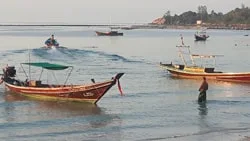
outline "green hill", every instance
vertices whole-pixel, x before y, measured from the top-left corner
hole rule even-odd
[[[250,23],[250,10],[249,8],[242,5],[242,7],[241,8],[237,8],[225,14],[224,14],[220,12],[216,13],[213,9],[210,14],[208,14],[206,6],[199,6],[197,12],[188,11],[178,15],[171,16],[170,11],[167,11],[163,16],[163,18],[166,20],[164,24],[167,25],[195,25],[197,20],[202,20],[202,23],[206,25],[221,25],[219,26],[245,25],[249,27]]]

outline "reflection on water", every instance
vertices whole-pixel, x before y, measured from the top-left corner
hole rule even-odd
[[[207,119],[208,109],[206,103],[207,105],[206,101],[204,102],[198,102],[198,108],[199,114],[198,123],[200,130],[196,135],[201,135],[206,134],[210,131],[209,126]],[[204,140],[204,138],[205,137],[201,136],[196,137],[199,139],[197,140]]]
[[[200,135],[204,134],[209,133],[207,132],[211,130],[210,129],[207,119],[208,109],[206,104],[207,104],[206,100],[205,102],[198,102],[198,106],[199,116],[198,123],[200,130],[197,134],[197,135],[202,134]],[[201,136],[197,137],[201,139],[198,140],[202,140],[203,137]]]
[[[207,115],[208,113],[208,109],[206,103],[207,102],[198,102],[199,108],[198,106],[199,114],[202,118],[203,117]]]
[[[48,114],[50,118],[58,118],[68,116],[66,117],[77,116],[81,116],[100,115],[105,114],[102,110],[101,108],[96,105],[87,103],[72,102],[62,101],[41,101],[28,98],[21,95],[12,93],[8,91],[6,91],[4,97],[5,101],[9,104],[6,104],[12,106],[14,105],[10,103],[24,101],[24,103],[26,103],[30,106],[27,106],[28,110],[36,111],[40,113],[44,113]],[[8,113],[14,110],[9,110],[11,111],[7,111]],[[7,108],[7,110],[10,109],[12,108]]]
[[[33,100],[27,98],[19,95],[8,92],[4,92],[3,101],[0,105],[0,110],[3,116],[0,119],[0,126],[2,129],[0,135],[0,140],[14,140],[18,139],[33,140],[42,140],[51,139],[52,136],[56,139],[62,140],[66,138],[70,140],[95,140],[99,139],[108,140],[114,139],[119,141],[121,137],[120,128],[121,124],[121,120],[118,115],[106,114],[105,109],[93,104],[70,102],[41,101]]]

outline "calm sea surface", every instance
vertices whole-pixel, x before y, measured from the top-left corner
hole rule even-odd
[[[2,68],[7,64],[16,66],[19,80],[24,78],[20,64],[29,60],[36,61],[45,61],[75,66],[68,83],[72,84],[91,83],[91,78],[95,78],[96,82],[109,79],[119,72],[126,72],[121,79],[121,84],[125,96],[120,96],[117,86],[112,87],[100,101],[97,105],[68,102],[54,102],[33,100],[10,93],[0,86],[0,140],[11,141],[31,141],[56,140],[60,141],[101,140],[105,141],[134,140],[166,140],[175,141],[179,140],[192,141],[209,141],[213,140],[224,141],[238,141],[246,136],[250,136],[250,84],[243,84],[209,81],[208,100],[206,104],[197,104],[198,89],[202,80],[176,79],[159,67],[159,62],[180,62],[175,46],[180,44],[180,33],[184,38],[184,43],[191,46],[192,53],[203,54],[210,54],[225,55],[216,59],[216,70],[231,72],[237,72],[250,71],[250,36],[246,36],[250,31],[208,30],[209,38],[206,42],[194,42],[194,36],[195,30],[171,30],[163,29],[159,30],[153,29],[124,30],[124,36],[118,37],[99,37],[95,35],[95,30],[105,31],[105,28],[67,27],[0,27],[0,64]],[[45,40],[53,33],[61,46],[67,47],[67,49],[53,49],[49,50],[41,49]],[[67,72],[63,71],[51,76],[44,74],[44,81],[64,82]],[[34,69],[31,73],[31,78],[39,78],[40,71]],[[54,76],[57,80],[51,80]]]

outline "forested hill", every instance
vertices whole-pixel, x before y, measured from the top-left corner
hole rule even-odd
[[[212,25],[250,25],[250,10],[249,8],[242,5],[241,8],[237,8],[225,14],[218,12],[218,13],[213,10],[209,14],[207,11],[207,7],[205,6],[199,6],[197,12],[190,11],[182,13],[183,14],[177,15],[171,16],[171,15],[170,11],[167,11],[163,16],[164,20],[165,18],[165,23],[163,24],[172,25],[191,25],[196,24],[197,20],[202,20],[203,24]]]

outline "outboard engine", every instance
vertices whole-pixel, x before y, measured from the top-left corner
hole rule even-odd
[[[15,77],[16,75],[16,70],[14,66],[10,66],[6,67],[3,71],[4,71],[4,78]]]

